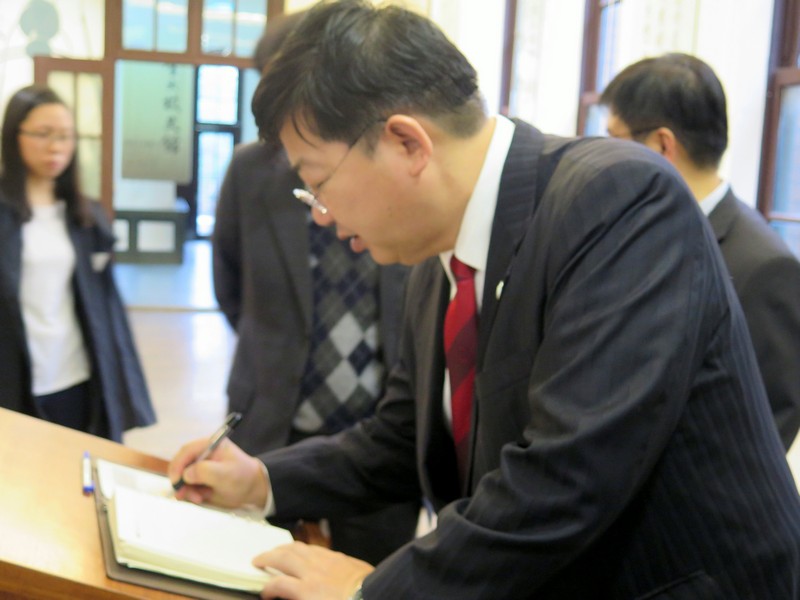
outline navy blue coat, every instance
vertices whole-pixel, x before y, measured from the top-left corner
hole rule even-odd
[[[124,308],[113,278],[111,260],[99,261],[101,268],[94,270],[91,257],[99,258],[113,251],[114,239],[102,208],[97,202],[91,202],[94,224],[87,228],[68,221],[68,232],[77,256],[73,282],[78,316],[92,368],[93,409],[90,433],[121,442],[124,430],[155,423],[155,416]],[[32,397],[31,366],[19,297],[22,247],[21,224],[12,209],[0,199],[0,406],[38,417]]]

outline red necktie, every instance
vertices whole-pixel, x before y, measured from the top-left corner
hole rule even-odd
[[[451,390],[452,428],[461,480],[465,482],[468,464],[468,448],[477,353],[478,319],[474,278],[475,269],[463,264],[453,255],[450,263],[453,274],[456,280],[456,294],[450,302],[445,316],[444,333],[445,360],[449,375]]]

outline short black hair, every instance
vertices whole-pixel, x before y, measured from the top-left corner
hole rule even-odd
[[[600,103],[610,108],[628,127],[632,132],[645,132],[664,126],[670,128],[686,150],[693,163],[701,168],[717,168],[728,143],[728,130],[725,93],[719,80],[709,65],[696,57],[681,53],[671,53],[659,57],[647,58],[628,66],[615,77],[602,93]]]
[[[476,71],[463,55],[429,19],[397,6],[376,7],[362,0],[343,0],[338,2],[323,1],[312,7],[286,40],[255,92],[252,106],[262,139],[274,142],[283,126],[290,120],[297,126],[299,122],[324,140],[352,143],[373,124],[394,113],[419,113],[435,121],[446,131],[457,136],[469,136],[479,129],[486,117],[483,99],[478,87]]]
[[[21,124],[32,110],[42,105],[51,104],[66,105],[60,97],[49,87],[37,83],[23,88],[14,93],[7,104],[2,126],[2,140],[0,144],[2,151],[2,169],[0,169],[0,182],[1,200],[10,205],[22,222],[29,220],[32,213],[27,201],[26,184],[28,169],[23,160],[18,140]],[[81,193],[79,183],[77,145],[71,160],[65,170],[55,179],[55,195],[66,202],[68,217],[78,224],[87,225],[91,223],[92,219],[87,199]]]
[[[277,54],[281,46],[291,32],[304,16],[306,11],[300,11],[295,13],[283,14],[270,18],[261,37],[257,43],[253,57],[253,61],[256,68],[262,76],[266,68]]]

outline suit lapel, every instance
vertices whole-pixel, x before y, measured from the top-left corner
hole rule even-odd
[[[544,137],[537,129],[516,120],[516,127],[502,173],[497,202],[492,228],[479,324],[477,371],[481,371],[486,347],[493,325],[499,298],[502,294],[502,288],[509,273],[513,257],[523,237],[536,205],[538,169],[539,158],[544,147]],[[462,486],[462,494],[469,495],[472,486],[475,440],[479,422],[478,402],[473,399],[472,420],[468,452],[470,457],[467,477]]]
[[[539,131],[524,123],[515,120],[516,126],[515,131],[501,177],[499,193],[493,222],[480,319],[479,333],[478,370],[482,367],[483,356],[492,326],[498,301],[513,256],[524,234],[525,229],[535,207],[537,173],[539,157],[542,151],[544,140],[543,136]]]

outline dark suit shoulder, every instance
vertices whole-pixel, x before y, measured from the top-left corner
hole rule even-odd
[[[562,168],[569,169],[572,176],[578,177],[580,181],[586,181],[608,171],[629,173],[633,171],[640,172],[666,173],[671,177],[679,179],[677,172],[667,161],[641,144],[628,141],[602,137],[568,138],[546,135],[543,156],[547,162],[555,162]]]
[[[724,258],[733,278],[737,291],[748,284],[749,279],[759,272],[766,269],[783,271],[790,275],[800,277],[800,263],[778,234],[769,225],[760,213],[745,204],[729,193],[708,216],[716,235]]]
[[[546,136],[541,165],[544,170],[551,172],[538,211],[543,207],[560,216],[573,227],[583,222],[589,228],[601,223],[613,223],[634,204],[657,203],[680,211],[690,221],[702,224],[703,218],[686,184],[674,168],[662,157],[640,144],[607,138],[586,138],[568,139]]]

